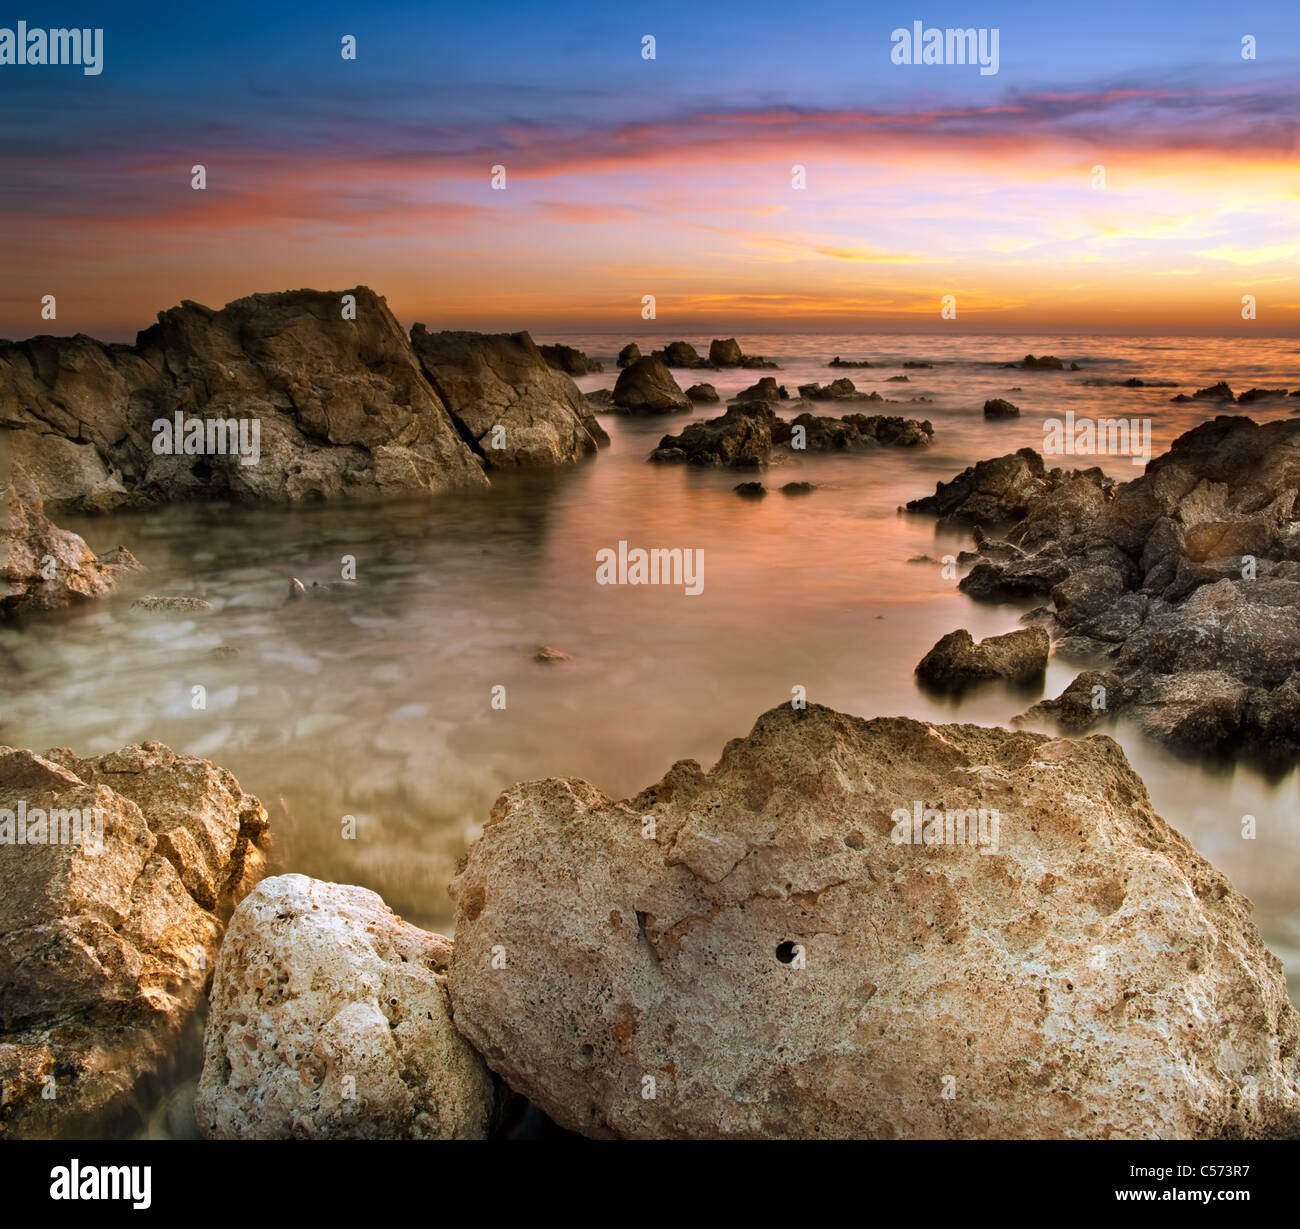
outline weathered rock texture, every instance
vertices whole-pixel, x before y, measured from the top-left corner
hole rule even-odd
[[[621,370],[613,391],[614,409],[627,413],[665,413],[691,410],[691,402],[661,359],[655,355],[637,357]]]
[[[343,319],[345,292],[295,291],[242,297],[218,311],[188,301],[159,315],[157,324],[139,334],[135,346],[105,345],[87,337],[40,337],[0,346],[0,417],[13,431],[12,446],[52,507],[94,512],[115,506],[213,498],[291,502],[429,491],[485,484],[482,468],[421,372],[408,340],[382,298],[364,287],[354,288],[356,320]],[[179,413],[191,418],[255,420],[260,429],[260,459],[246,466],[239,455],[158,455],[152,423]]]
[[[583,352],[573,347],[561,344],[539,346],[539,350],[547,364],[553,369],[571,376],[603,372],[603,363],[591,359]]]
[[[774,447],[794,448],[797,430],[801,452],[869,451],[881,446],[911,447],[928,444],[934,432],[931,423],[891,416],[851,414],[836,419],[804,413],[789,421],[778,416],[770,403],[762,401],[740,401],[732,404],[721,417],[691,423],[679,435],[665,435],[650,456],[651,461],[670,463],[682,462],[705,467],[759,468],[771,462]]]
[[[113,593],[122,574],[140,568],[133,556],[122,547],[98,558],[79,535],[56,527],[44,514],[40,491],[21,465],[13,463],[9,487],[4,493],[5,538],[0,550],[0,619],[60,608]]]
[[[1041,456],[1031,448],[1024,448],[1013,454],[976,463],[947,483],[939,482],[934,495],[910,501],[908,510],[936,514],[944,523],[994,525],[1010,523],[1026,517],[1032,504],[1078,478],[1077,472],[1058,469],[1048,471]],[[1098,506],[1112,485],[1099,468],[1085,471],[1083,476],[1096,493]]]
[[[617,804],[577,778],[521,784],[505,792],[452,887],[458,913],[450,989],[457,1025],[495,1070],[560,1124],[595,1137],[1189,1138],[1300,1135],[1299,1018],[1287,999],[1279,962],[1262,945],[1247,902],[1156,813],[1117,744],[1099,735],[1079,742],[963,725],[932,726],[901,718],[863,721],[819,707],[767,712],[748,738],[731,741],[712,773],[684,760],[641,796]],[[982,854],[968,844],[895,844],[893,811],[925,807],[998,811],[997,853]]]
[[[493,1110],[494,1086],[490,1073],[451,1022],[444,977],[452,956],[451,940],[418,929],[394,915],[375,892],[286,874],[263,881],[235,912],[216,968],[205,1037],[205,1060],[195,1105],[199,1127],[209,1138],[485,1138]]]
[[[1186,433],[1132,481],[1116,485],[1097,470],[1047,472],[1031,450],[978,465],[915,506],[966,521],[1018,518],[1002,543],[986,537],[979,546],[979,560],[961,582],[962,589],[979,600],[1051,600],[1056,651],[1107,666],[1123,683],[1096,721],[1122,709],[1155,738],[1178,749],[1250,756],[1279,765],[1293,764],[1300,753],[1300,530],[1294,517],[1300,488],[1300,421],[1279,421],[1260,426],[1247,417],[1221,416]]]
[[[610,440],[595,418],[590,404],[568,376],[551,368],[527,332],[493,335],[463,332],[428,333],[419,323],[412,329],[412,343],[423,371],[473,447],[488,466],[498,469],[561,464],[592,454]]]
[[[744,355],[736,338],[714,339],[710,342],[709,361],[713,366],[720,368],[737,367],[749,369],[779,369],[778,364],[763,357]]]
[[[1025,685],[1041,678],[1045,671],[1050,650],[1050,636],[1042,627],[1032,627],[990,637],[976,643],[968,630],[960,629],[944,636],[925,656],[916,668],[917,677],[931,688],[946,691],[958,691],[978,683],[998,680]]]
[[[668,367],[693,369],[711,369],[716,365],[710,360],[700,356],[693,345],[684,341],[669,342],[662,350],[653,351],[653,357],[658,358]]]
[[[296,291],[248,296],[216,311],[188,301],[165,312],[129,346],[104,344],[83,335],[0,343],[0,431],[52,509],[90,512],[184,500],[221,499],[298,502],[347,497],[368,498],[484,485],[483,467],[562,463],[588,454],[607,439],[569,377],[551,369],[528,335],[429,334],[418,324],[411,337],[422,347],[420,360],[382,298],[363,286],[347,292]],[[255,464],[234,452],[155,452],[155,421],[209,421],[239,421],[260,431]],[[483,446],[483,433],[497,424],[506,426],[504,449]],[[586,357],[561,347],[553,361],[574,366]],[[344,318],[346,296],[355,298],[355,319]],[[446,405],[426,372],[455,404]]]
[[[226,770],[151,742],[85,760],[60,747],[40,756],[30,751],[0,747],[0,1086],[0,1136],[23,1138],[99,1135],[112,1120],[129,1115],[137,1086],[167,1070],[186,1019],[199,1002],[227,917],[264,870],[267,814]],[[61,843],[40,842],[15,844],[19,804],[29,818],[58,809]],[[79,844],[61,837],[78,835],[68,812],[90,810]],[[94,814],[102,816],[102,846],[96,849]]]

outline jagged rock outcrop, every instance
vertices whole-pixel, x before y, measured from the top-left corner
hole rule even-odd
[[[1153,810],[1143,786],[1111,739],[1060,740],[1022,732],[896,719],[859,720],[824,708],[783,706],[762,716],[748,737],[731,741],[711,773],[686,760],[637,797],[615,803],[582,779],[550,779],[507,789],[451,887],[458,913],[449,987],[457,1025],[494,1070],[560,1124],[595,1138],[1153,1138],[1295,1137],[1300,1131],[1300,1021],[1287,999],[1280,963],[1263,947],[1247,901]]]
[[[560,344],[538,346],[539,351],[546,362],[552,369],[573,376],[604,372],[603,363],[591,359],[583,352],[571,346]]]
[[[553,465],[579,460],[610,441],[595,417],[591,406],[569,377],[550,368],[528,333],[486,334],[467,332],[428,332],[423,325],[415,324],[410,339],[423,372],[473,448],[489,468],[517,468]]]
[[[1037,357],[1029,353],[1019,364],[1010,364],[1010,366],[1028,370],[1079,370],[1078,364],[1072,361],[1067,368],[1063,360],[1055,356],[1045,355]]]
[[[1261,401],[1278,400],[1287,397],[1287,390],[1283,388],[1275,388],[1271,389],[1265,388],[1253,387],[1244,391],[1235,398],[1238,405]]]
[[[934,431],[930,423],[888,416],[846,415],[842,418],[819,417],[804,413],[791,420],[781,419],[769,403],[761,401],[743,401],[733,403],[721,417],[689,424],[679,435],[665,435],[649,459],[656,462],[689,464],[710,467],[756,468],[769,464],[774,447],[781,446],[802,451],[866,451],[882,446],[912,447],[928,443]]]
[[[95,512],[112,506],[208,499],[289,502],[434,491],[485,484],[482,469],[422,374],[406,337],[382,298],[363,286],[345,292],[355,300],[355,319],[345,319],[345,293],[303,290],[247,296],[217,311],[188,301],[159,315],[158,323],[140,333],[134,346],[104,345],[86,337],[41,337],[0,346],[0,417],[11,430],[11,445],[53,508]],[[174,424],[180,414],[180,438],[169,441],[157,422]],[[34,460],[52,448],[53,464]],[[185,420],[201,422],[195,436]]]
[[[929,688],[940,691],[959,692],[973,685],[997,680],[1017,684],[1029,684],[1041,679],[1045,671],[1050,651],[1050,636],[1042,627],[1030,627],[987,638],[976,643],[968,630],[959,629],[942,637],[916,666],[917,677]]]
[[[263,872],[268,835],[266,812],[226,770],[152,742],[84,760],[62,747],[44,754],[0,747],[0,1086],[0,1137],[83,1138],[132,1113],[137,1085],[167,1072],[186,1021],[198,1004],[228,916]]]
[[[445,984],[452,953],[452,941],[416,928],[393,914],[378,895],[365,889],[322,882],[297,874],[266,879],[241,904],[232,918],[215,971],[195,1111],[201,1132],[217,1139],[351,1138],[484,1139],[495,1102],[491,1073],[452,1024]]]
[[[1112,712],[1123,705],[1127,690],[1122,680],[1110,671],[1087,670],[1080,673],[1057,698],[1043,700],[1033,706],[1017,720],[1019,724],[1033,724],[1045,721],[1054,723],[1067,733],[1082,733],[1094,728]]]
[[[728,339],[713,339],[710,344],[709,353],[709,360],[716,366],[721,368],[730,367],[739,367],[744,357],[738,341],[734,338]]]
[[[663,362],[665,366],[673,368],[698,369],[713,369],[714,364],[707,359],[700,356],[692,345],[684,341],[674,341],[669,343],[661,350],[654,351],[652,356]]]
[[[733,400],[738,401],[772,401],[785,400],[789,398],[788,390],[783,386],[778,386],[774,377],[762,377],[753,385],[739,392]]]
[[[1029,447],[1012,454],[978,462],[950,481],[937,483],[934,495],[908,501],[907,510],[935,515],[948,524],[989,525],[1005,524],[1026,518],[1031,505],[1073,481],[1072,472],[1059,469],[1048,471],[1040,454]],[[1109,482],[1098,468],[1086,472],[1095,477],[1094,487],[1102,491],[1109,490]]]
[[[889,415],[846,414],[840,417],[818,416],[805,412],[788,421],[778,419],[773,429],[774,444],[794,443],[796,429],[802,432],[803,447],[810,451],[869,451],[880,446],[921,447],[929,444],[933,437],[933,425],[927,420],[918,420]]]
[[[1182,435],[1133,481],[1115,485],[1097,470],[1046,474],[1028,451],[974,467],[923,504],[930,510],[991,523],[994,511],[1017,511],[1020,517],[1001,543],[987,538],[961,588],[973,597],[996,601],[1050,598],[1057,652],[1106,666],[1124,683],[1108,712],[1121,708],[1157,740],[1182,750],[1250,756],[1281,768],[1300,755],[1300,535],[1295,516],[1300,490],[1300,421],[1260,423],[1225,414]],[[1011,478],[978,492],[972,475],[983,467]]]
[[[80,536],[57,527],[45,516],[39,490],[22,465],[14,461],[4,501],[6,511],[5,542],[0,551],[0,620],[46,611],[106,596],[114,591],[122,574],[139,569],[139,564],[125,548],[119,547],[101,557],[95,555]]]
[[[626,413],[667,413],[691,410],[691,402],[661,359],[652,355],[638,358],[621,371],[613,391],[614,409]]]
[[[873,400],[879,401],[883,399],[879,393],[866,394],[858,391],[852,380],[845,377],[841,377],[824,386],[817,382],[797,386],[801,398],[812,400],[831,400],[840,399]]]
[[[764,403],[732,405],[721,417],[702,422],[691,422],[679,435],[665,435],[650,456],[651,461],[666,463],[682,462],[707,467],[759,468],[770,462],[773,440],[772,428],[777,419],[771,408]]]

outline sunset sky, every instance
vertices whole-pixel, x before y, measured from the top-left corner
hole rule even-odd
[[[28,4],[0,18],[0,25],[104,27],[104,70],[94,77],[74,67],[0,66],[0,336],[82,332],[125,341],[182,298],[217,305],[254,291],[372,285],[407,325],[643,334],[642,295],[657,296],[657,331],[895,330],[1300,333],[1300,12],[1295,1],[1077,5],[1018,3],[637,4],[345,4],[322,0],[310,5],[140,5]],[[1001,70],[892,64],[890,33],[919,19],[929,26],[997,27]],[[57,295],[57,323],[40,320],[41,295]],[[1258,321],[1241,321],[1241,295],[1258,297]],[[944,294],[957,296],[957,322],[939,319]],[[191,189],[193,164],[206,166],[207,190]],[[1242,36],[1257,38],[1258,59],[1242,60]],[[493,165],[506,166],[507,189],[492,190]],[[354,63],[339,54],[347,34],[358,40]],[[644,34],[656,36],[656,59],[641,58]],[[794,165],[806,167],[807,189],[792,188]]]

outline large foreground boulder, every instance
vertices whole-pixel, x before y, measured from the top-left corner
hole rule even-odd
[[[467,332],[430,333],[418,323],[411,332],[412,345],[427,378],[487,466],[498,469],[555,465],[589,456],[610,441],[588,402],[567,375],[550,367],[528,333],[486,334]]]
[[[1263,947],[1247,901],[1157,814],[1117,744],[1099,735],[1078,742],[1025,733],[894,719],[861,720],[818,707],[780,707],[761,717],[748,738],[731,741],[711,773],[686,760],[638,797],[615,803],[582,779],[556,779],[519,785],[503,794],[451,888],[458,910],[450,989],[456,1024],[495,1070],[560,1124],[594,1137],[1216,1138],[1300,1135],[1300,1020],[1287,999],[1280,963]]]
[[[286,874],[263,881],[234,913],[216,969],[205,1036],[205,1060],[196,1100],[198,1127],[210,1138],[485,1138],[493,1110],[494,1086],[490,1073],[452,1024],[444,982],[452,953],[452,941],[403,922],[372,891]]]
[[[0,1137],[57,1138],[97,1135],[134,1112],[139,1087],[170,1069],[186,1021],[199,1002],[227,917],[263,872],[268,832],[266,812],[226,770],[151,742],[85,760],[62,748],[40,754],[0,747],[0,1087]]]
[[[56,527],[45,515],[39,489],[19,463],[13,462],[10,485],[4,493],[5,515],[4,542],[0,549],[0,619],[57,609],[112,594],[122,574],[139,569],[139,564],[124,547],[98,558],[79,535]]]

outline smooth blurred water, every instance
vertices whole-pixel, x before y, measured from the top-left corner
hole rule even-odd
[[[124,543],[150,570],[115,600],[0,632],[0,741],[40,749],[63,744],[92,754],[151,737],[226,765],[271,811],[278,868],[371,887],[415,923],[448,931],[453,915],[444,887],[501,789],[519,780],[564,774],[585,777],[613,797],[631,796],[685,756],[712,766],[727,739],[747,733],[758,715],[804,686],[809,699],[852,713],[1005,724],[1039,697],[992,688],[953,704],[923,695],[913,681],[914,664],[941,635],[962,625],[979,637],[1015,628],[1021,610],[972,604],[933,561],[970,543],[898,508],[977,459],[1041,444],[1047,414],[1151,416],[1157,452],[1217,407],[1169,403],[1178,390],[1086,386],[1085,379],[1166,378],[1188,392],[1224,377],[1239,391],[1252,385],[1300,388],[1298,343],[1151,339],[743,336],[744,351],[776,358],[782,372],[675,372],[681,385],[708,380],[726,397],[767,373],[789,386],[842,375],[903,405],[815,405],[816,413],[886,412],[931,419],[937,432],[932,448],[793,458],[762,476],[773,493],[754,503],[731,492],[748,474],[647,465],[645,457],[665,431],[678,431],[691,415],[651,420],[602,417],[613,443],[594,460],[549,473],[495,477],[490,491],[370,506],[190,507],[67,522],[99,550]],[[1227,772],[1177,760],[1122,727],[1117,733],[1160,812],[1253,899],[1266,941],[1288,963],[1293,997],[1300,988],[1300,811],[1296,777],[1271,784],[1247,768]],[[704,593],[692,598],[671,587],[603,587],[594,582],[597,549],[629,545],[704,550]],[[357,558],[357,588],[335,600],[285,605],[288,578],[336,580],[343,555]],[[203,593],[213,612],[173,619],[129,610],[138,592]],[[607,371],[578,381],[583,390],[613,386],[615,351],[631,337],[556,337],[606,361]],[[1001,370],[1030,351],[1081,362],[1079,373]],[[1022,406],[1021,419],[986,424],[981,404],[996,395]],[[1053,660],[1044,690],[1057,695],[1078,669]],[[886,364],[873,370],[827,370],[833,354]],[[775,489],[796,478],[819,484],[813,495],[790,499]],[[566,650],[571,660],[541,665],[532,656],[545,643]],[[1249,409],[1259,419],[1291,415],[1297,400]],[[1112,457],[1102,465],[1123,480],[1142,470]],[[935,362],[897,383],[903,360]],[[1240,838],[1244,814],[1257,817],[1258,840]],[[504,712],[490,706],[495,685],[507,688]],[[346,815],[357,818],[356,840],[341,836]],[[206,708],[193,708],[193,687],[206,688]]]

